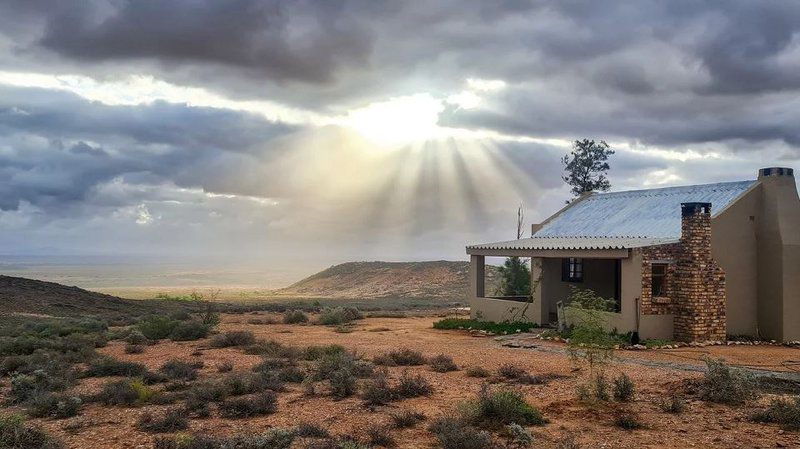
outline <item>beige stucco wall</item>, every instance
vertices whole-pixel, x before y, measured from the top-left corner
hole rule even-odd
[[[758,184],[730,206],[712,219],[712,256],[726,273],[726,294],[727,334],[755,335],[758,321],[758,290],[757,285],[758,273],[758,252],[756,236],[756,221],[749,219],[758,215],[761,202],[761,188]],[[716,213],[712,203],[712,214]]]

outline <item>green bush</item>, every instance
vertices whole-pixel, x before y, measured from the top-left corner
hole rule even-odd
[[[216,335],[211,339],[210,343],[211,347],[220,348],[251,345],[255,342],[255,338],[252,332],[246,331],[229,331],[222,334]]]
[[[192,341],[204,338],[208,336],[213,328],[213,325],[208,324],[198,320],[190,320],[188,321],[178,321],[169,336],[174,341]]]
[[[527,402],[521,392],[513,390],[507,390],[503,389],[493,392],[484,386],[476,399],[461,404],[460,409],[462,417],[467,423],[488,428],[497,428],[514,423],[522,425],[544,425],[547,421],[538,409]]]
[[[534,439],[532,434],[524,427],[514,423],[513,423],[506,426],[505,430],[508,436],[509,441],[507,445],[508,449],[519,449],[528,448],[532,446]]]
[[[327,307],[322,310],[318,319],[319,324],[326,325],[339,325],[351,322],[355,320],[363,319],[363,316],[357,308],[351,307],[337,307],[329,308]]]
[[[169,338],[179,321],[165,316],[151,316],[140,321],[135,325],[144,337],[149,340],[157,340]]]
[[[773,399],[765,410],[757,412],[752,415],[752,419],[757,422],[779,424],[785,430],[793,431],[800,430],[800,397],[796,397],[792,400],[786,399]]]
[[[95,397],[96,400],[106,405],[134,405],[146,403],[154,397],[155,392],[138,379],[127,379],[107,383],[99,393]]]
[[[623,373],[613,380],[613,396],[615,400],[623,402],[631,401],[634,397],[635,393],[635,387],[633,382],[627,374]]]
[[[75,396],[61,395],[55,395],[51,393],[42,393],[32,398],[29,402],[29,406],[27,412],[30,416],[39,418],[46,417],[61,419],[75,416],[79,413],[82,403],[81,399]]]
[[[67,388],[71,383],[70,379],[58,378],[42,370],[37,370],[30,374],[17,374],[11,377],[11,387],[9,393],[9,402],[14,403],[19,403],[24,402],[43,392],[56,391],[61,391]]]
[[[594,403],[598,401],[608,401],[611,397],[609,393],[609,384],[604,374],[598,373],[590,378],[588,382],[579,384],[576,390],[578,398],[583,402],[588,403]]]
[[[730,367],[721,360],[706,359],[707,371],[700,385],[700,395],[702,399],[710,402],[734,405],[740,405],[758,396],[757,385],[755,377],[750,373],[741,369]]]
[[[340,345],[332,344],[333,345],[313,346],[309,346],[304,349],[301,357],[305,360],[311,361],[319,359],[326,356],[336,355],[340,354],[344,354],[348,351],[344,347]]]
[[[426,364],[426,359],[419,351],[415,351],[407,348],[403,348],[395,351],[391,351],[381,356],[375,357],[374,362],[379,365],[392,366],[414,366]]]
[[[568,297],[568,305],[581,308],[587,310],[608,311],[612,312],[616,310],[616,301],[612,299],[607,299],[600,296],[590,289],[581,289],[574,286],[570,286],[571,291]]]
[[[433,371],[442,373],[446,372],[457,371],[458,367],[450,356],[444,354],[440,354],[429,359],[428,363]]]
[[[412,375],[407,372],[403,372],[397,384],[393,389],[395,395],[402,398],[409,398],[423,396],[427,396],[432,394],[433,390],[429,382],[421,375]]]
[[[197,364],[187,362],[175,359],[171,359],[164,363],[159,370],[163,375],[170,379],[191,380],[197,379],[198,374],[198,368]]]
[[[394,392],[390,386],[388,380],[388,372],[384,369],[379,371],[374,377],[365,383],[362,393],[362,398],[365,402],[365,404],[370,406],[385,405],[391,402],[394,398]]]
[[[40,426],[26,423],[24,418],[18,415],[0,415],[0,448],[6,449],[62,449],[66,447],[61,441],[50,435],[44,430]]]
[[[185,411],[182,409],[174,408],[166,410],[163,414],[158,415],[148,412],[142,414],[136,424],[136,428],[142,431],[154,433],[165,433],[174,432],[187,429],[189,425],[189,421],[185,416]]]
[[[244,397],[230,398],[225,400],[219,404],[219,408],[220,416],[224,418],[247,418],[255,416],[267,415],[273,413],[277,410],[277,395],[271,391],[266,391],[250,396]]]
[[[338,369],[340,370],[333,371],[328,378],[330,383],[331,395],[338,399],[342,399],[353,395],[356,391],[356,379],[350,371],[346,369]]]
[[[103,356],[92,360],[84,373],[85,377],[102,377],[115,376],[134,377],[142,375],[146,371],[146,367],[142,364],[134,362],[121,361],[108,356]]]
[[[442,417],[434,421],[431,425],[429,429],[435,436],[440,446],[444,449],[494,449],[495,447],[490,434],[484,431],[480,431],[466,424],[462,420],[450,417]]]
[[[304,312],[300,310],[288,310],[284,313],[283,320],[283,324],[294,324],[307,323],[309,320],[308,316]]]
[[[498,334],[511,334],[519,332],[527,332],[538,326],[536,324],[528,322],[499,322],[482,321],[473,319],[455,318],[447,318],[434,322],[433,327],[440,330],[482,330]]]
[[[127,334],[127,335],[124,339],[125,342],[132,345],[143,345],[148,344],[150,340],[140,331],[136,329],[131,329]]]

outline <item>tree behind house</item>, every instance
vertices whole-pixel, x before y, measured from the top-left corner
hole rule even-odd
[[[607,159],[616,152],[604,141],[597,142],[587,139],[574,141],[571,153],[561,158],[566,174],[561,177],[571,187],[571,193],[577,197],[586,192],[610,190],[611,185],[605,173],[611,168]]]
[[[531,291],[531,275],[527,262],[517,257],[509,257],[499,269],[500,281],[497,289],[496,294],[502,296],[523,296],[530,295]],[[517,228],[517,239],[522,238],[524,219],[524,215],[522,206],[518,207]]]

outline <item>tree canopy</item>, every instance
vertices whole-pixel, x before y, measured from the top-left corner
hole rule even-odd
[[[610,190],[611,185],[605,173],[611,168],[607,159],[616,152],[604,141],[597,141],[586,139],[574,141],[572,151],[562,158],[565,173],[561,178],[572,187],[571,192],[576,198],[586,192]]]

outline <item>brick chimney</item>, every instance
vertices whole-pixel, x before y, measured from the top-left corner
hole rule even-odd
[[[723,271],[712,257],[711,250],[711,204],[699,202],[681,203],[681,223],[680,254],[676,268],[676,295],[674,325],[674,337],[681,341],[726,340],[726,312],[725,279]]]

